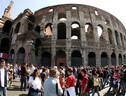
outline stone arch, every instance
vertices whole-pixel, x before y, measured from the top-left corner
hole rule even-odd
[[[81,39],[80,36],[81,38],[80,34],[81,36],[80,29],[80,24],[77,22],[73,22],[71,25],[71,39]]]
[[[113,43],[112,38],[112,32],[110,28],[106,29],[108,30],[108,35],[110,44],[112,44]]]
[[[105,39],[105,35],[103,26],[100,24],[98,25],[97,26],[98,37],[102,39]]]
[[[119,59],[119,65],[123,64],[122,63],[122,55],[120,53],[118,57]]]
[[[103,52],[102,51],[101,58],[101,66],[107,66],[108,64],[108,57],[107,53]]]
[[[52,36],[52,25],[53,27],[52,23],[48,23],[47,25],[46,23],[44,34],[48,36]]]
[[[123,56],[124,60],[124,64],[126,64],[126,58],[125,53]]]
[[[111,64],[115,66],[116,64],[116,54],[113,52],[111,55]]]
[[[119,40],[118,42],[119,38],[118,40],[119,36],[117,30],[115,30],[115,36],[117,45],[119,45]]]
[[[85,26],[86,38],[88,39],[92,39],[93,37],[93,25],[90,23],[86,23]]]
[[[56,65],[59,66],[65,66],[66,64],[66,55],[64,51],[60,50],[61,51],[57,51],[56,54]]]
[[[0,50],[1,53],[5,53],[8,54],[9,52],[10,45],[11,41],[7,38],[3,38],[1,41]]]
[[[121,32],[120,35],[122,46],[124,46],[123,37],[122,33]]]
[[[13,64],[14,60],[14,57],[15,53],[14,49],[11,49],[10,52],[8,60],[8,62]]]
[[[66,15],[65,13],[58,13],[58,20],[61,21],[66,21],[67,20]]]
[[[18,22],[15,28],[15,33],[18,33],[20,30],[21,23],[19,22]]]
[[[38,24],[35,28],[35,30],[39,35],[40,33],[40,26]]]
[[[6,21],[5,22],[5,23],[2,29],[2,31],[8,34],[9,35],[11,27],[12,27],[12,21],[8,20]]]
[[[17,64],[23,64],[24,63],[25,55],[25,50],[22,46],[21,48],[19,48],[17,55]]]
[[[51,53],[49,52],[43,52],[42,55],[42,66],[45,66],[50,67],[51,65]]]
[[[59,23],[57,28],[58,28],[57,32],[58,30],[57,35],[57,39],[66,39],[66,24],[64,23]]]
[[[88,55],[88,66],[92,66],[95,67],[96,65],[96,54],[94,52],[90,52]]]
[[[71,66],[79,66],[77,67],[82,66],[82,55],[80,51],[76,50],[74,50],[71,55]]]

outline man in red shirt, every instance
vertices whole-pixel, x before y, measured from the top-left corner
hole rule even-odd
[[[83,69],[82,68],[81,73],[83,77],[82,82],[82,95],[80,96],[89,96],[90,87],[89,89],[88,87],[88,83],[89,79],[87,73],[86,75],[86,71],[87,70]]]
[[[76,96],[75,91],[75,87],[74,89],[75,84],[75,80],[76,80],[74,75],[73,74],[73,70],[70,66],[67,70],[68,78],[67,76],[66,83],[66,91],[68,91],[64,94],[68,94],[64,96],[68,96],[69,93],[69,96]]]

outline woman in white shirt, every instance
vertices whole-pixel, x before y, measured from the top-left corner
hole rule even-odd
[[[28,96],[38,96],[38,95],[43,89],[41,82],[41,78],[39,72],[38,68],[37,70],[36,68],[33,73],[30,77],[28,82],[29,88],[30,86]]]

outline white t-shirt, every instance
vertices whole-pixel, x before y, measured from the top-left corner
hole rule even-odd
[[[31,74],[34,72],[35,68],[33,65],[30,69]]]
[[[4,82],[5,76],[4,78],[5,74],[5,69],[0,69],[1,73],[1,86],[4,87],[6,86],[4,86]],[[7,80],[9,80],[8,77],[8,73],[7,76]]]
[[[36,89],[42,90],[41,89],[41,81],[39,77],[36,77],[34,81],[32,76],[30,76],[28,83],[29,83],[33,85],[33,89],[37,90]]]

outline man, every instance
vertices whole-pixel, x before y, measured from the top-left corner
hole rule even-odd
[[[5,67],[5,60],[1,59],[0,62],[0,96],[1,96],[1,91],[3,91],[3,96],[7,96],[7,92],[8,82],[8,76],[7,69]]]
[[[28,75],[27,68],[27,63],[23,63],[25,64],[21,67],[21,86],[20,90],[22,91],[23,87],[23,82],[24,84],[24,91],[28,90],[27,89],[27,73]]]
[[[104,70],[103,75],[104,73],[103,78],[103,89],[105,86],[107,82],[108,84],[108,74],[109,76],[108,72],[108,68],[106,67]]]
[[[34,72],[35,68],[31,62],[30,64],[30,70],[31,74]]]
[[[123,88],[123,92],[122,96],[125,96],[126,88],[126,65],[122,65],[124,66],[122,68],[124,72],[123,82],[124,82],[123,86],[124,90]]]
[[[90,88],[88,88],[88,84],[89,80],[87,73],[86,75],[86,71],[87,70],[83,69],[82,68],[81,73],[83,77],[82,82],[82,95],[80,96],[89,96],[89,94]]]
[[[76,80],[74,75],[73,74],[73,70],[70,66],[67,70],[68,78],[67,76],[66,83],[66,90],[65,94],[67,94],[65,96],[76,96],[75,91],[75,87],[74,89],[75,84],[75,80]],[[68,95],[68,94],[69,94],[70,95]]]

